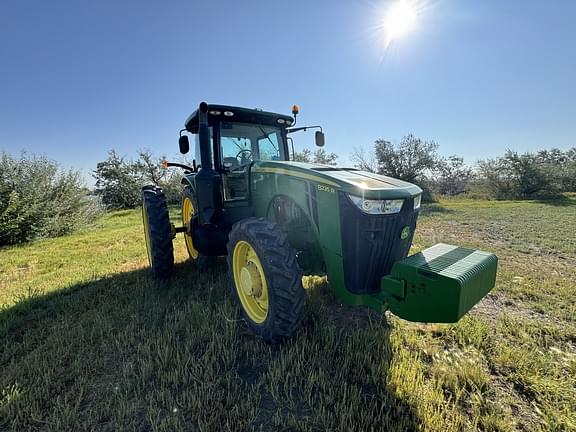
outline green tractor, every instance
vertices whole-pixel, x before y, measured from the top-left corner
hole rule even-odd
[[[346,168],[290,161],[290,134],[308,129],[318,129],[315,134],[316,145],[324,146],[324,134],[319,126],[295,127],[299,107],[293,106],[292,116],[231,106],[209,105],[203,102],[186,121],[180,133],[179,145],[181,153],[188,153],[190,146],[189,134],[195,135],[196,159],[191,166],[170,163],[164,165],[183,168],[182,227],[175,227],[170,223],[167,204],[162,189],[151,186],[143,188],[143,219],[149,262],[154,275],[161,278],[170,276],[174,263],[172,239],[182,231],[190,258],[203,268],[220,256],[226,256],[233,297],[239,305],[243,318],[254,332],[270,343],[279,342],[292,335],[298,328],[303,315],[305,294],[302,284],[302,274],[326,274],[331,288],[338,299],[350,305],[365,306],[381,312],[389,310],[403,319],[419,322],[455,323],[491,290],[495,284],[497,259],[493,254],[445,244],[439,244],[408,257],[420,208],[422,190],[413,184],[353,168]]]

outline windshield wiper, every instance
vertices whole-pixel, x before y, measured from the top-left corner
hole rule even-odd
[[[269,136],[270,135],[266,133],[261,126],[258,126],[258,127],[263,134],[268,140],[272,145],[276,152],[279,153],[279,151],[278,149],[273,142]]]

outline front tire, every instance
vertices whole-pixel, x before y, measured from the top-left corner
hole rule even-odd
[[[174,257],[172,239],[172,231],[170,223],[168,210],[165,196],[161,188],[152,186],[146,186],[142,188],[142,214],[148,259],[153,275],[159,278],[166,278],[170,276],[172,272],[174,264]]]
[[[305,293],[302,284],[302,271],[298,265],[295,252],[288,242],[286,235],[276,224],[261,218],[248,218],[235,224],[230,232],[228,246],[228,270],[233,292],[233,296],[240,305],[242,316],[252,331],[270,343],[278,343],[293,335],[300,325],[303,316]]]

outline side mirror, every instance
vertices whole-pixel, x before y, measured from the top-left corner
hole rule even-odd
[[[315,134],[315,145],[318,147],[323,147],[325,144],[325,137],[324,133],[320,131],[316,131]]]
[[[189,152],[189,147],[190,147],[189,143],[189,139],[188,136],[184,135],[182,137],[181,135],[178,141],[179,145],[179,149],[182,154],[185,154]]]

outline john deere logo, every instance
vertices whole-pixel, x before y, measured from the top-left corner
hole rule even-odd
[[[409,226],[405,226],[402,230],[400,236],[402,240],[407,239],[410,234],[410,228]]]

